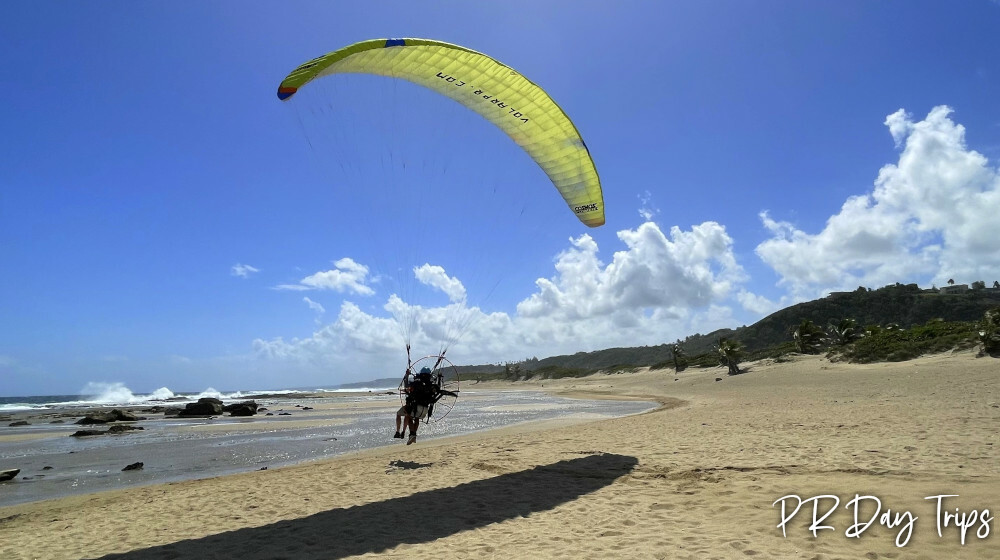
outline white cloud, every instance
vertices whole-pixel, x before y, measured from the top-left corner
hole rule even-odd
[[[650,191],[646,190],[638,196],[640,203],[639,214],[646,222],[650,221],[659,213],[659,209],[652,204],[652,195]]]
[[[307,297],[303,297],[303,300],[307,305],[310,309],[321,315],[325,313],[325,308],[321,304],[314,301]]]
[[[762,296],[754,294],[746,290],[739,290],[735,297],[742,307],[760,317],[765,316],[776,311],[782,307],[781,304],[772,301]]]
[[[287,284],[276,286],[280,290],[305,291],[310,290],[331,290],[341,293],[352,293],[360,295],[374,295],[374,290],[366,284],[369,270],[367,266],[357,263],[350,258],[345,257],[334,263],[334,269],[317,272],[300,280],[298,284]]]
[[[244,265],[239,263],[231,267],[231,275],[246,278],[252,273],[256,273],[260,270],[250,265]]]
[[[951,108],[939,105],[920,122],[902,110],[889,115],[885,122],[897,146],[902,148],[898,162],[881,168],[870,194],[848,197],[838,213],[830,217],[822,231],[812,235],[787,222],[774,220],[766,211],[760,218],[773,237],[757,246],[756,253],[781,276],[780,284],[786,286],[794,299],[810,299],[831,291],[853,289],[860,285],[875,287],[897,282],[942,283],[951,278],[965,282],[1000,278],[1000,236],[997,232],[996,212],[1000,205],[1000,176],[983,155],[965,146],[965,129],[950,119]]]
[[[458,279],[448,276],[442,267],[428,264],[414,268],[414,275],[422,284],[436,288],[446,294],[451,302],[463,302],[466,298],[466,291],[463,285]]]
[[[646,222],[634,230],[618,231],[618,238],[627,246],[627,250],[615,253],[612,262],[605,267],[597,257],[597,243],[587,234],[571,241],[572,248],[560,254],[556,261],[557,278],[536,280],[538,292],[518,305],[518,314],[525,317],[548,316],[566,320],[613,315],[623,310],[638,311],[649,309],[684,309],[703,306],[725,298],[735,283],[744,280],[744,275],[732,253],[732,241],[722,226],[714,222],[706,222],[685,233],[676,227],[671,228],[669,240],[654,222]]]
[[[367,366],[393,370],[403,352],[403,334],[407,332],[416,354],[437,352],[441,341],[463,335],[448,353],[461,363],[480,363],[626,345],[657,344],[693,333],[692,324],[710,330],[734,324],[732,314],[726,303],[746,277],[732,252],[732,240],[721,225],[709,221],[684,232],[674,226],[667,237],[655,223],[647,222],[634,229],[617,232],[624,249],[613,254],[610,264],[601,262],[597,242],[588,234],[569,240],[570,246],[555,257],[553,277],[537,279],[536,292],[518,304],[515,313],[489,312],[464,304],[465,291],[459,279],[448,276],[442,268],[426,265],[414,270],[419,280],[449,294],[453,303],[438,307],[420,307],[392,295],[383,308],[395,318],[375,317],[350,302],[344,302],[335,321],[324,326],[305,339],[256,340],[254,347],[259,357],[298,367],[321,367],[331,371]]]

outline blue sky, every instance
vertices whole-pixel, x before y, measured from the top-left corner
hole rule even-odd
[[[448,352],[458,363],[480,363],[674,340],[695,333],[752,323],[779,308],[834,291],[901,282],[924,285],[1000,280],[1000,241],[994,218],[1000,206],[1000,66],[1000,2],[971,0],[960,2],[455,2],[151,2],[25,2],[6,5],[0,27],[0,123],[0,395],[78,393],[90,382],[123,383],[134,391],[273,388],[323,385],[399,374],[406,359],[390,310],[420,305],[423,313],[410,337],[418,354],[433,352],[449,302],[470,325]],[[380,132],[363,124],[373,110],[380,123],[405,129],[416,102],[436,108],[424,142],[409,139],[384,150],[449,170],[429,177],[399,167],[386,183],[372,162],[373,152],[328,152],[309,147],[299,113],[274,97],[280,79],[301,62],[362,39],[426,36],[492,54],[545,88],[573,119],[594,156],[604,189],[608,224],[596,230],[579,225],[528,159],[467,114],[418,94],[380,112],[375,98],[336,107],[345,129],[376,151]],[[419,218],[382,204],[386,186],[411,179],[432,183],[411,200],[432,201]],[[448,225],[411,237],[409,220]],[[408,260],[426,266],[411,276],[397,274]],[[498,207],[488,219],[464,208]],[[338,158],[354,158],[348,182]]]

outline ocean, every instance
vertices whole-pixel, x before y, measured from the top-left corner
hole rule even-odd
[[[210,388],[200,392],[175,393],[164,386],[151,393],[134,393],[122,383],[89,383],[86,388],[87,394],[0,397],[0,414],[23,411],[102,407],[130,407],[148,405],[182,405],[206,397],[213,397],[225,401],[251,400],[260,395],[287,395],[292,396],[328,392],[336,394],[347,393],[363,393],[389,391],[395,391],[397,387],[361,387],[345,389],[295,389],[223,392]]]

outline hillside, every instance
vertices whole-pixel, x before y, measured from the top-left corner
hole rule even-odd
[[[921,325],[933,319],[941,319],[945,321],[978,321],[988,309],[1000,306],[1000,290],[992,289],[969,290],[963,293],[945,294],[934,291],[922,290],[915,284],[905,285],[898,284],[874,290],[860,288],[856,291],[835,293],[823,299],[797,304],[774,313],[751,326],[737,329],[732,337],[745,345],[750,352],[790,341],[790,333],[804,320],[810,320],[824,328],[829,322],[844,319],[854,319],[860,326],[896,324],[905,329],[915,325]]]

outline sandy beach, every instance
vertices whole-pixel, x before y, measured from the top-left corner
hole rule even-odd
[[[997,427],[1000,416],[1000,361],[960,351],[899,363],[860,365],[833,363],[819,356],[800,356],[781,363],[751,363],[746,374],[730,377],[721,369],[660,370],[508,385],[569,395],[654,399],[663,405],[653,412],[601,421],[575,418],[520,425],[477,434],[381,448],[305,464],[207,479],[98,493],[0,508],[0,558],[334,558],[355,557],[504,558],[1000,558],[995,511],[1000,509],[1000,458]],[[809,530],[815,502],[820,520],[816,536]],[[851,501],[857,494],[863,497],[857,523]],[[780,529],[783,503],[790,520]],[[877,507],[879,515],[865,528]],[[838,497],[805,501],[821,495]]]

